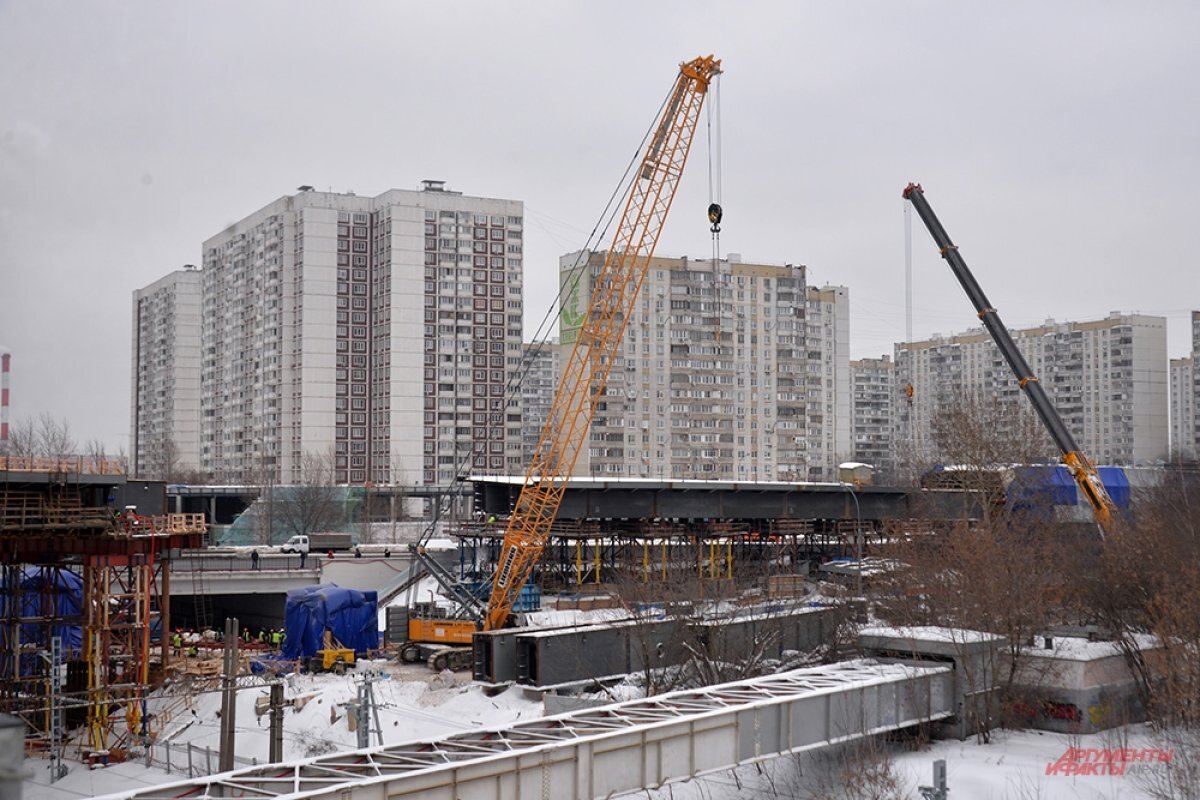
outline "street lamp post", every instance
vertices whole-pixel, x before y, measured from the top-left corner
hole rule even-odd
[[[841,486],[849,493],[854,502],[856,510],[856,525],[855,529],[857,570],[856,575],[856,592],[859,598],[863,598],[863,538],[861,526],[861,509],[856,493],[849,483],[841,482]]]

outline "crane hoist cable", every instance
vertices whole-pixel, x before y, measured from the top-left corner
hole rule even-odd
[[[597,243],[608,238],[609,230],[622,210],[621,202],[626,198],[637,167],[641,165],[643,153],[674,93],[674,87],[664,95],[658,109],[637,146],[580,251],[565,280],[560,280],[558,293],[543,316],[533,337],[533,350],[523,354],[520,366],[510,376],[505,389],[505,402],[489,414],[488,442],[492,431],[504,429],[506,409],[512,401],[518,397],[527,375],[546,345],[552,325],[561,318],[564,305],[575,291],[590,263],[590,256]],[[430,522],[424,529],[418,542],[410,545],[410,549],[451,596],[456,605],[453,616],[483,615],[482,605],[477,598],[469,598],[443,582],[446,577],[426,555],[425,548],[437,531],[442,515],[442,502],[434,502]],[[472,471],[472,453],[469,449],[456,457],[454,485],[460,485]]]
[[[720,77],[719,72],[713,79],[709,89],[710,101],[705,107],[706,115],[709,194],[710,202],[707,211],[707,215],[712,236],[711,251],[711,260],[713,281],[714,307],[716,315],[715,345],[719,351],[722,334],[722,314],[723,308],[720,269],[720,225],[723,219],[723,209],[721,203],[721,161],[719,89]]]
[[[631,187],[617,231],[593,283],[589,308],[569,356],[564,361],[563,371],[547,421],[531,459],[524,484],[508,522],[495,573],[483,629],[496,630],[506,623],[519,593],[541,555],[580,452],[585,448],[590,422],[605,392],[608,375],[620,352],[621,341],[655,251],[663,225],[672,204],[711,80],[720,70],[720,61],[710,55],[682,64],[666,109],[656,123],[655,133]]]

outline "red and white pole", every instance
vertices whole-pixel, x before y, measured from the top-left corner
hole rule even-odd
[[[9,418],[10,386],[9,382],[11,354],[0,346],[0,454],[7,451],[9,435]]]

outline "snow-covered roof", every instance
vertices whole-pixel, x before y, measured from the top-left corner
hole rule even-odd
[[[1003,640],[1003,636],[987,632],[964,629],[935,626],[894,627],[888,626],[872,626],[859,630],[860,636],[871,636],[918,641],[927,641],[946,642],[958,644],[996,641]]]
[[[1122,651],[1117,641],[1092,641],[1085,638],[1064,636],[1046,637],[1038,636],[1035,640],[1035,645],[1022,648],[1022,654],[1030,657],[1076,661],[1090,661],[1122,655]],[[1156,637],[1146,634],[1133,634],[1133,642],[1139,650],[1149,650],[1158,648],[1158,641]],[[1045,638],[1050,638],[1052,646],[1048,648],[1044,647]]]

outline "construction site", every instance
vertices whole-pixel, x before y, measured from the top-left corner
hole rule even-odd
[[[4,457],[0,459],[3,481],[0,487],[0,616],[4,658],[0,668],[0,701],[4,712],[24,719],[34,748],[59,755],[69,736],[77,742],[77,752],[123,751],[149,730],[142,701],[171,665],[171,653],[162,631],[169,630],[170,554],[203,546],[206,524],[202,515],[143,516],[114,506],[114,491],[126,481],[116,460],[96,459],[53,460]]]
[[[444,498],[424,488],[426,517],[416,541],[356,542],[348,532],[316,530],[242,546],[213,547],[208,537],[221,487],[136,487],[113,460],[2,458],[0,467],[0,711],[24,722],[25,752],[65,774],[68,760],[98,768],[133,762],[164,767],[176,782],[129,792],[128,797],[232,796],[347,797],[601,797],[646,790],[795,753],[898,732],[962,739],[994,725],[990,702],[1001,682],[997,658],[1010,643],[999,633],[927,626],[899,629],[883,622],[873,601],[901,546],[937,544],[1014,502],[971,485],[879,486],[855,463],[830,482],[671,480],[581,477],[576,470],[651,260],[721,61],[708,55],[683,63],[635,169],[539,441],[524,476],[472,475],[468,458]],[[1044,484],[1066,489],[1056,501],[1032,492],[1027,506],[1075,513],[1053,521],[1095,544],[1116,529],[1132,502],[1124,474],[1100,473],[1078,446],[915,183],[904,189],[1061,455],[1061,465],[1042,465]],[[513,715],[458,729],[410,743],[383,736],[375,685],[401,677],[443,681],[478,700],[537,703],[537,719]],[[1051,700],[1029,706],[1050,725],[1069,717],[1077,734],[1109,726],[1092,708],[1138,709],[1127,686],[1064,683]],[[354,698],[328,703],[328,726],[347,725],[357,749],[338,753],[284,742],[286,727],[303,713],[310,729],[326,723],[312,675],[355,682]],[[197,696],[221,692],[218,758],[186,748],[184,770],[170,741],[199,720]],[[238,761],[238,689],[258,690],[251,706],[270,732],[266,763]],[[258,487],[244,518],[265,513],[285,487]],[[395,508],[401,487],[373,487],[380,506]],[[707,210],[716,249],[723,211],[715,201]],[[188,496],[213,513],[179,512]],[[731,334],[717,330],[707,341],[721,349]],[[1096,651],[1081,658],[1102,662],[1114,653]]]

